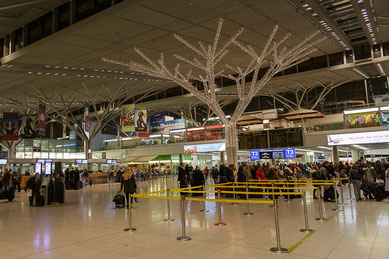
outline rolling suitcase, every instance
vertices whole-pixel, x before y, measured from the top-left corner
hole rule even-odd
[[[114,196],[113,201],[115,204],[115,209],[120,209],[124,208],[125,204],[125,199],[124,194],[123,196],[120,192]]]
[[[36,206],[40,206],[38,207],[43,206],[44,206],[44,197],[41,195],[37,195],[36,198]]]

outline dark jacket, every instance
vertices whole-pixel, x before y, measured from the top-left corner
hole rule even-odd
[[[24,190],[27,191],[29,189],[31,189],[35,195],[38,195],[39,193],[42,181],[39,177],[38,181],[35,177],[36,176],[31,176],[26,183]]]
[[[187,184],[187,174],[185,170],[180,166],[178,169],[178,179],[176,179],[180,182],[182,182],[182,184]]]
[[[126,180],[125,181],[122,177],[122,183],[124,187],[124,193],[128,193],[133,194],[136,192],[136,188],[137,188],[135,179],[134,174],[131,174],[130,178]]]
[[[4,172],[2,176],[2,181],[3,183],[8,182],[10,182],[10,178],[11,176],[9,172]]]
[[[203,175],[201,171],[199,170],[195,170],[193,176],[193,186],[200,186],[205,184],[205,180]]]

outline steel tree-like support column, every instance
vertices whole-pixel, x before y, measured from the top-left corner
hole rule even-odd
[[[179,63],[172,69],[165,64],[165,58],[162,53],[158,60],[153,61],[137,48],[133,49],[143,58],[146,64],[143,64],[132,61],[126,62],[104,58],[102,60],[115,64],[126,66],[131,70],[143,73],[147,75],[172,81],[192,94],[199,100],[207,105],[226,127],[226,140],[228,164],[236,164],[236,153],[237,147],[235,137],[235,130],[237,121],[242,115],[253,98],[269,81],[274,76],[278,73],[303,61],[307,60],[312,53],[317,50],[312,47],[326,38],[314,39],[319,33],[319,30],[315,32],[289,50],[284,44],[291,34],[288,34],[276,41],[275,36],[279,26],[276,26],[269,37],[267,42],[259,54],[251,45],[239,42],[237,39],[243,31],[243,28],[239,30],[231,37],[222,43],[219,42],[223,24],[223,19],[219,19],[219,21],[214,38],[212,43],[207,46],[201,41],[196,46],[174,33],[174,37],[181,43],[197,54],[197,57],[191,59],[175,54],[174,57],[190,66],[196,70],[195,76],[191,70],[184,72],[180,69]],[[217,82],[221,76],[233,80],[236,84],[237,95],[239,98],[236,108],[231,118],[227,117],[216,94],[218,86]],[[218,69],[218,65],[229,52],[232,46],[235,46],[248,55],[247,64],[243,67],[226,64],[224,69]],[[259,78],[259,73],[263,66],[269,64],[265,74]],[[246,82],[246,78],[252,75],[252,82]],[[198,88],[199,81],[202,85],[202,88]]]

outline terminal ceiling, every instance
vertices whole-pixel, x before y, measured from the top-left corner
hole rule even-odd
[[[63,92],[82,91],[81,87],[83,83],[91,89],[96,89],[104,85],[111,88],[117,88],[124,83],[130,88],[142,81],[145,87],[174,87],[172,83],[163,81],[133,73],[122,67],[103,62],[100,58],[105,57],[126,61],[130,60],[141,61],[133,50],[133,46],[139,47],[152,58],[158,58],[161,52],[165,53],[167,65],[175,65],[177,60],[173,56],[173,52],[190,58],[195,55],[171,36],[174,31],[196,44],[199,40],[209,43],[213,37],[218,18],[225,17],[222,39],[226,39],[242,27],[246,28],[239,40],[249,43],[259,50],[265,43],[275,24],[280,26],[276,38],[281,38],[289,31],[292,35],[286,43],[289,48],[294,45],[319,28],[316,23],[310,19],[299,9],[294,0],[214,0],[210,1],[202,0],[191,1],[187,0],[138,0],[136,1],[126,1],[105,10],[11,54],[1,59],[0,76],[0,90],[4,97],[22,98],[24,94],[34,93],[32,86],[48,92],[59,89]],[[274,78],[265,88],[279,92],[295,87],[299,84],[310,84],[318,80],[330,81],[341,77],[347,79],[364,79],[361,75],[355,72],[354,64],[316,70]],[[36,4],[5,10],[0,9],[0,16],[17,15],[20,19],[0,19],[0,34],[9,33],[35,17],[44,13],[65,1],[38,1]],[[335,39],[330,37],[317,46],[318,50],[311,56],[317,56],[344,51],[344,47],[340,46]],[[224,63],[238,65],[247,64],[247,56],[234,48],[225,58]],[[380,16],[384,25],[386,13],[382,10],[388,10],[388,0],[373,0],[377,17]],[[389,27],[385,25],[380,26],[380,42],[389,41]],[[389,71],[389,61],[383,61],[385,72]],[[233,91],[233,87],[221,88],[221,91]],[[7,4],[19,3],[24,1],[3,1]],[[350,2],[348,1],[323,1],[319,2]]]

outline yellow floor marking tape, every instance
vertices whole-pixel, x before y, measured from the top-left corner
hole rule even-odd
[[[310,236],[314,233],[309,233],[306,235],[294,245],[292,246],[288,249],[288,253],[290,254],[299,246]],[[325,223],[332,219],[335,216],[339,213],[339,211],[335,211],[337,212],[335,213],[331,216],[325,221],[322,222]]]
[[[300,245],[310,236],[314,233],[309,233],[306,235],[294,245],[292,246],[288,249],[288,253],[290,254]]]

